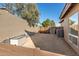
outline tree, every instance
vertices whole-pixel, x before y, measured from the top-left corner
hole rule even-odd
[[[39,21],[39,12],[36,6],[36,4],[29,3],[25,4],[21,3],[18,3],[14,4],[16,3],[11,4],[10,3],[6,4],[7,6],[7,8],[11,13],[21,17],[26,20],[27,20],[28,24],[31,26],[32,26],[36,25]]]
[[[24,8],[24,4],[22,3],[8,3],[7,2],[6,7],[10,13],[14,14],[15,15],[20,16],[22,11]]]
[[[51,27],[55,26],[55,22],[53,20],[51,21],[50,19],[46,19],[42,24],[43,27],[50,27],[51,25]]]
[[[28,5],[24,7],[27,8],[23,10],[21,15],[23,19],[27,20],[30,26],[32,26],[36,25],[39,21],[39,12],[35,4],[26,4]]]

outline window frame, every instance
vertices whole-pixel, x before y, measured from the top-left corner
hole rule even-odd
[[[78,32],[78,36],[70,33],[69,31],[70,31],[69,21],[69,17],[68,20],[68,40],[72,42],[74,45],[78,46],[79,43],[78,42],[76,43],[78,44],[74,44],[69,37],[71,36],[77,39],[77,41],[79,40],[79,29]],[[70,16],[70,17],[77,13],[78,13],[78,16],[76,17],[78,17],[77,21],[78,19],[78,30],[79,28],[79,12],[75,12],[75,13]]]

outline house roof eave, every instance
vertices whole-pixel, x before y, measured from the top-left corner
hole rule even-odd
[[[65,14],[72,4],[73,3],[66,3],[61,13],[59,18],[62,19]]]

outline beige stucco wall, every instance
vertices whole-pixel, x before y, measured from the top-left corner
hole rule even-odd
[[[0,41],[4,40],[2,39],[7,39],[13,37],[24,33],[24,30],[27,25],[27,23],[25,23],[25,21],[9,13],[8,11],[4,10],[0,10]]]
[[[77,44],[78,42],[77,46],[73,43],[70,41],[68,37],[69,37],[68,34],[68,27],[69,29],[68,21],[69,17],[73,15],[75,13],[79,11],[79,4],[78,4],[74,7],[73,8],[66,16],[67,17],[62,18],[65,20],[62,22],[62,26],[64,27],[64,37],[66,42],[79,54],[79,39],[77,39]]]
[[[23,47],[34,48],[36,48],[36,46],[35,46],[33,41],[32,41],[30,37],[26,37],[28,38],[23,41],[25,41],[24,44],[20,45]]]
[[[11,14],[6,10],[0,9],[0,42],[6,39],[12,38],[12,37],[20,35],[25,33],[24,29],[25,30],[27,30],[33,32],[38,32],[39,27],[38,29],[38,27],[34,27],[33,29],[33,27],[29,27],[27,21],[24,20],[16,16]]]
[[[17,46],[10,45],[6,44],[1,44],[0,42],[0,56],[64,56],[64,55],[52,52],[53,53],[46,51],[42,50],[33,48],[28,48]]]

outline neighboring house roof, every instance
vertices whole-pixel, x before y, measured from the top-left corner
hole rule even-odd
[[[70,13],[70,10],[77,4],[75,3],[66,3],[61,13],[59,18],[62,19],[60,22],[61,23],[63,19],[68,13],[69,11]]]
[[[4,9],[0,9],[0,41],[2,41],[6,39],[8,39],[15,36],[20,35],[24,33],[24,30],[26,30],[26,28],[29,28],[27,21],[24,20],[18,17],[11,14],[6,10]]]
[[[11,45],[3,44],[0,43],[0,57],[1,55],[4,56],[61,56],[62,54],[51,52],[46,51],[38,49],[32,48],[26,48],[19,46],[15,46]]]

